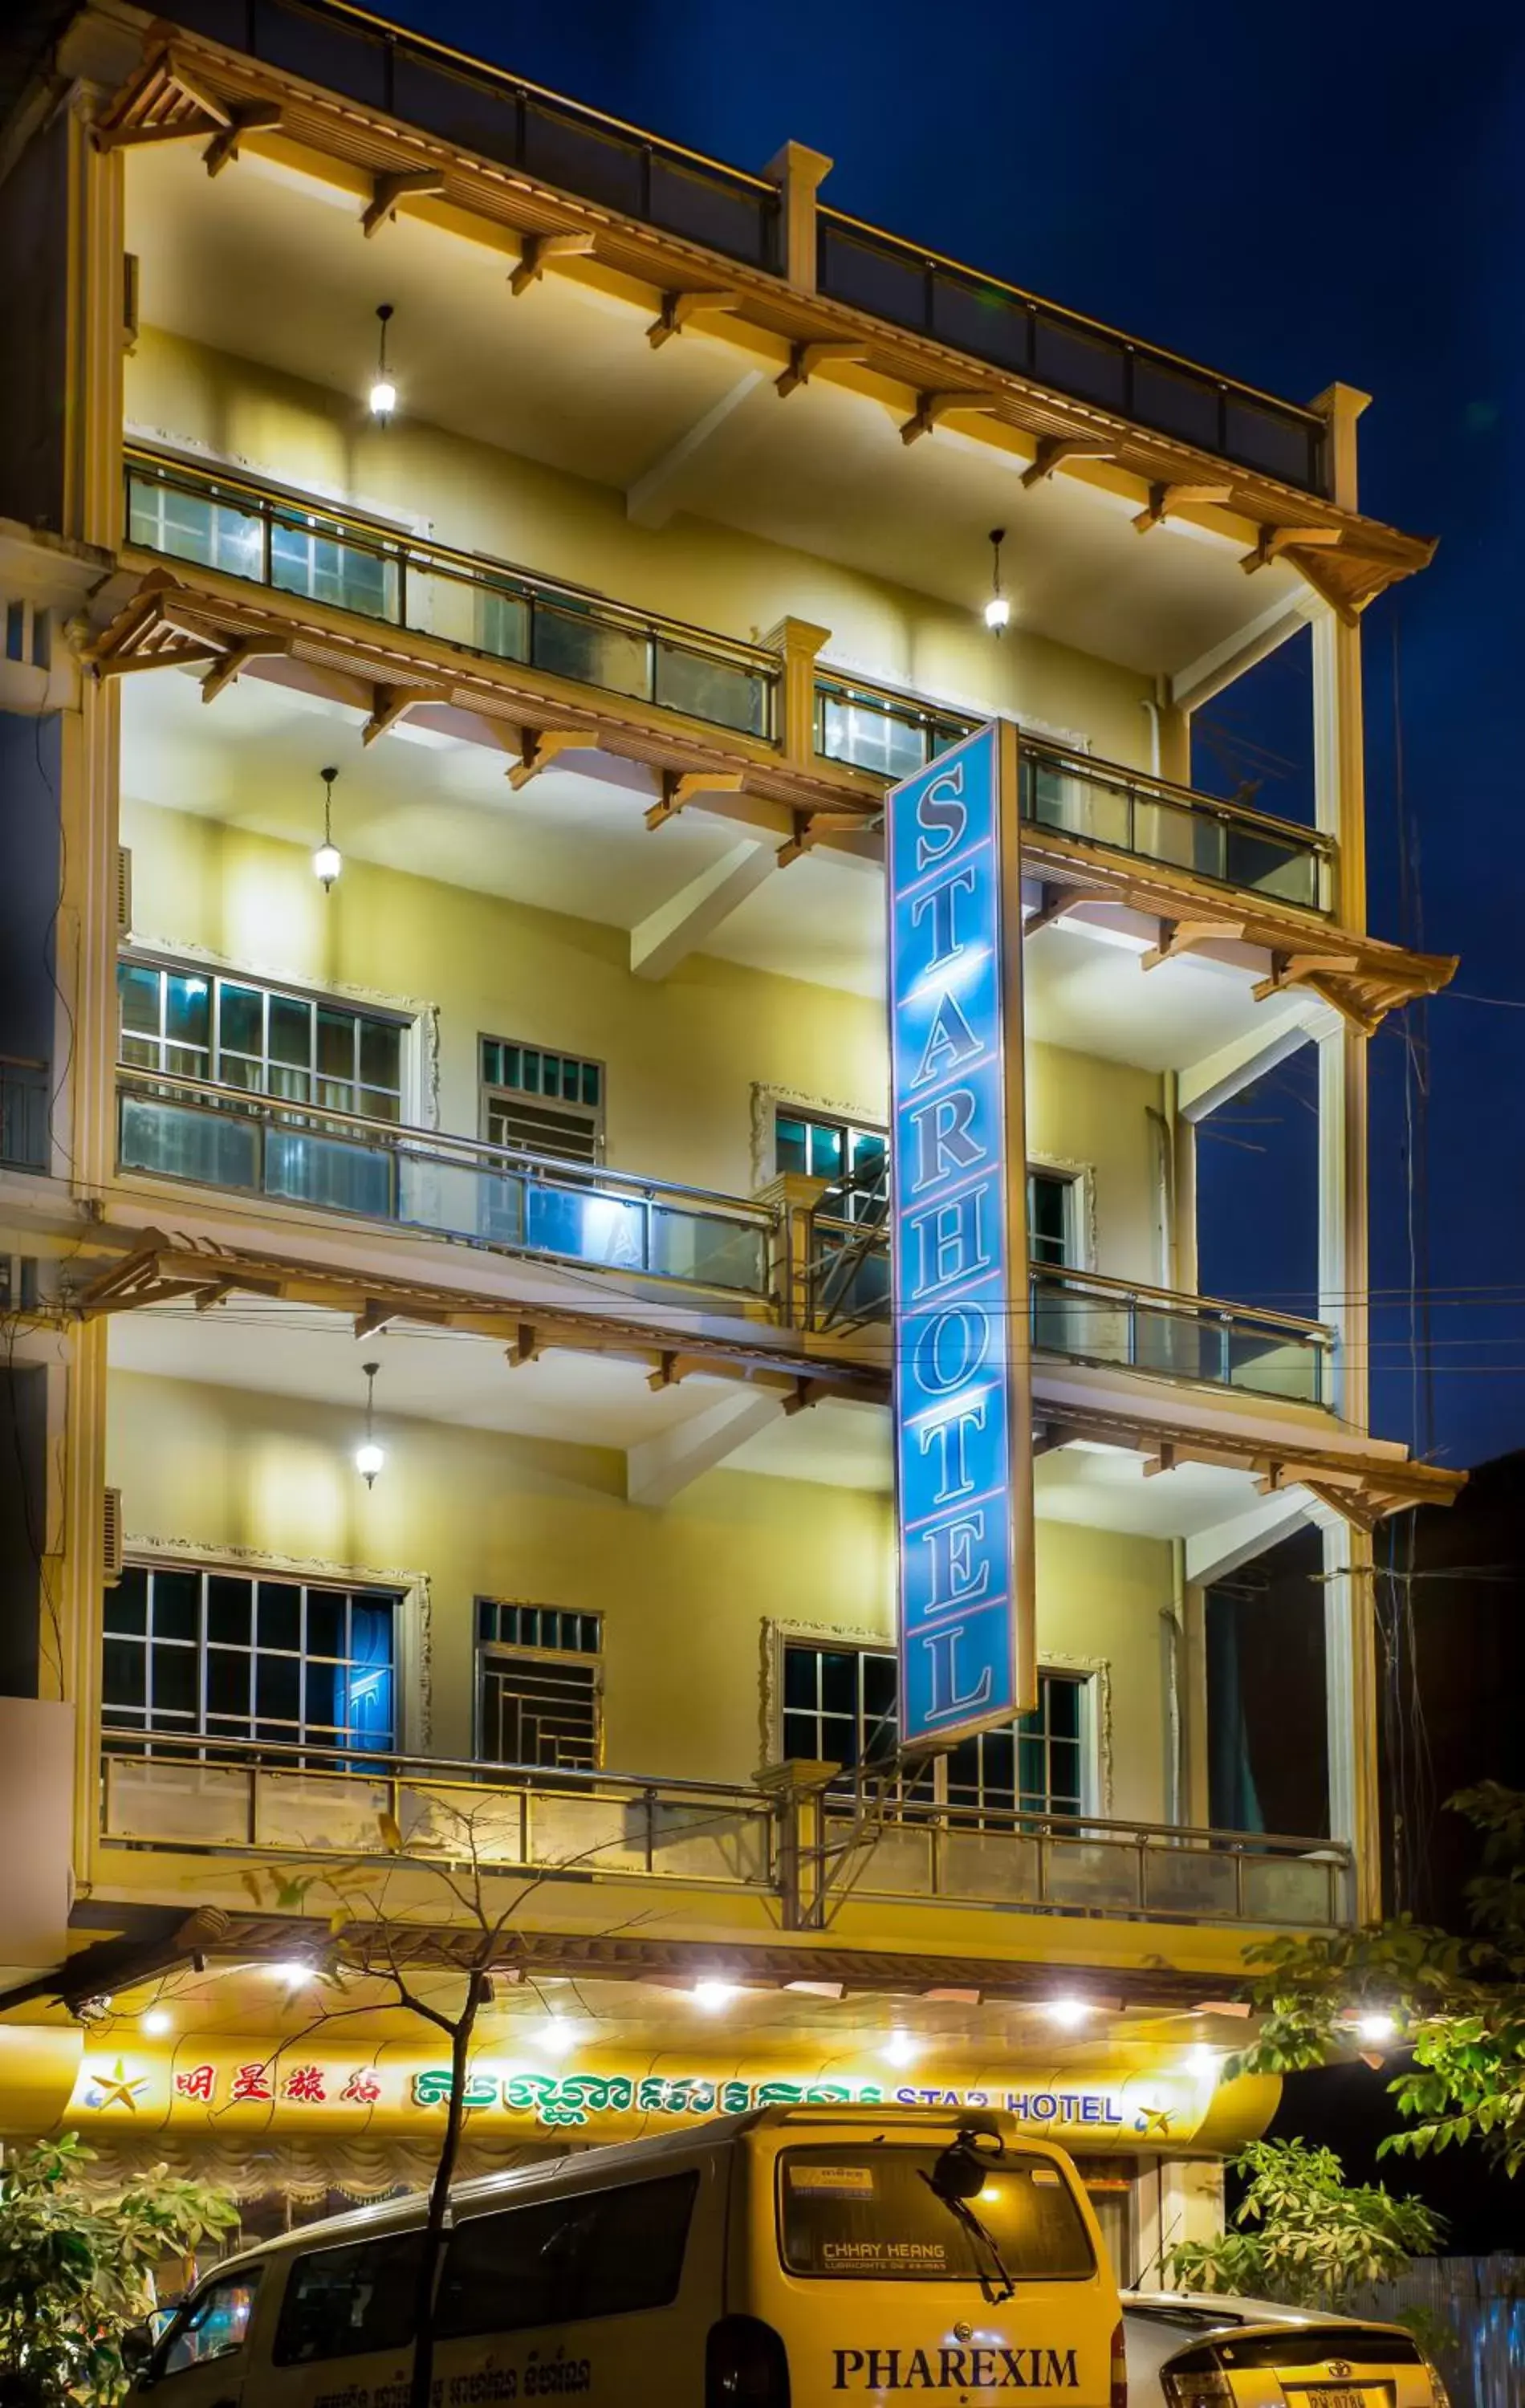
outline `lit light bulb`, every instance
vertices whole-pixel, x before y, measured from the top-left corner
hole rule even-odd
[[[1397,2029],[1396,2020],[1391,2014],[1378,2011],[1360,2014],[1356,2019],[1355,2028],[1359,2037],[1369,2043],[1380,2043],[1391,2039]]]
[[[1009,624],[1011,612],[1010,601],[1004,595],[993,594],[986,601],[984,607],[984,620],[987,629],[998,633]]]
[[[315,1979],[315,1967],[306,1960],[288,1960],[273,1964],[270,1969],[272,1975],[292,1989]]]
[[[379,419],[388,418],[396,408],[397,397],[396,384],[387,377],[378,377],[371,386],[368,396],[368,404],[371,413]]]
[[[554,2015],[532,2035],[536,2045],[544,2053],[553,2057],[563,2057],[578,2046],[578,2035],[575,2026],[568,2018]]]
[[[739,1993],[736,1985],[718,1980],[700,1980],[695,1985],[692,1994],[696,2003],[707,2011],[713,2012],[721,2010]]]
[[[368,1487],[373,1485],[376,1478],[384,1467],[385,1458],[384,1450],[373,1440],[366,1440],[355,1449],[354,1467]]]
[[[338,848],[330,841],[325,841],[313,852],[312,866],[315,876],[322,882],[326,893],[340,873],[342,867],[342,857]]]
[[[885,2043],[882,2053],[885,2060],[893,2066],[904,2068],[912,2063],[918,2053],[918,2045],[914,2039],[903,2030],[895,2030]]]
[[[167,2034],[172,2028],[172,2016],[163,2009],[155,2008],[148,2011],[140,2018],[140,2028],[145,2034],[156,2037]]]
[[[1216,2074],[1218,2060],[1216,2052],[1205,2045],[1200,2045],[1192,2049],[1187,2057],[1186,2071],[1191,2075],[1198,2078],[1207,2078]]]
[[[1077,2028],[1094,2013],[1091,2002],[1072,1997],[1059,1997],[1046,2002],[1043,2011],[1052,2021],[1063,2028]]]

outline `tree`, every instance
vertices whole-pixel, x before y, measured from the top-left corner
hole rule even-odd
[[[1250,2180],[1230,2229],[1215,2240],[1177,2244],[1169,2254],[1170,2278],[1183,2288],[1266,2298],[1302,2308],[1338,2309],[1362,2286],[1401,2275],[1412,2255],[1433,2251],[1442,2234],[1442,2221],[1419,2200],[1395,2197],[1382,2186],[1346,2186],[1340,2158],[1331,2150],[1294,2140],[1253,2143],[1234,2163]]]
[[[1264,2014],[1257,2038],[1225,2071],[1288,2071],[1322,2066],[1355,2050],[1377,2066],[1396,2048],[1407,2060],[1388,2086],[1403,2125],[1382,2140],[1378,2152],[1423,2155],[1453,2146],[1475,2145],[1512,2177],[1525,2162],[1525,1795],[1488,1782],[1448,1801],[1484,1834],[1483,1867],[1467,1889],[1475,1936],[1465,1939],[1402,1917],[1366,1929],[1268,1944],[1251,1953],[1260,1968],[1252,1994]]]
[[[122,2356],[122,2335],[157,2306],[153,2272],[167,2260],[182,2259],[237,2225],[237,2209],[227,2195],[155,2168],[108,2204],[92,2199],[78,2177],[95,2155],[72,2133],[38,2143],[11,2157],[0,2178],[0,2401],[6,2408],[60,2408],[66,2401],[110,2408],[125,2397],[130,2379]]]

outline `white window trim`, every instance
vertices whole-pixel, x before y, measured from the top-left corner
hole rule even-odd
[[[432,1735],[432,1602],[429,1574],[417,1570],[346,1564],[233,1545],[210,1546],[194,1541],[130,1535],[124,1541],[124,1560],[151,1570],[181,1568],[256,1578],[262,1573],[322,1584],[386,1589],[399,1593],[396,1625],[397,1753],[409,1756],[426,1753]]]
[[[151,967],[163,970],[186,968],[209,969],[218,975],[276,988],[314,1000],[379,1010],[402,1022],[401,1126],[436,1131],[439,1125],[439,1006],[424,998],[402,996],[341,981],[324,985],[276,966],[238,959],[194,942],[134,932],[131,940],[120,948],[118,959],[130,962],[141,956]]]
[[[783,1711],[784,1650],[789,1643],[894,1654],[896,1637],[858,1625],[837,1625],[768,1617],[763,1622],[759,1713],[760,1767],[783,1761]],[[1039,1656],[1039,1673],[1069,1674],[1082,1679],[1082,1792],[1084,1815],[1110,1819],[1113,1798],[1113,1723],[1110,1658],[1042,1648]]]

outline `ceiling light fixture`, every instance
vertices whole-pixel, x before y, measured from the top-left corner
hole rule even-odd
[[[1397,2022],[1392,2014],[1381,2011],[1362,2012],[1355,2020],[1355,2029],[1360,2039],[1369,2043],[1379,2044],[1391,2040],[1397,2030]]]
[[[572,2020],[554,2014],[533,2035],[535,2044],[544,2053],[553,2057],[562,2057],[571,2052],[578,2044],[578,2032]]]
[[[992,586],[990,595],[984,606],[985,625],[999,638],[1010,621],[1010,602],[1001,586],[1001,550],[1006,531],[1003,527],[990,530],[989,540],[992,547]]]
[[[269,1970],[275,1978],[284,1983],[289,1989],[303,1985],[316,1977],[316,1968],[308,1960],[286,1960],[272,1964]]]
[[[1077,2028],[1086,2021],[1094,2012],[1092,2004],[1087,2000],[1071,1996],[1063,1996],[1046,2001],[1043,2010],[1051,2021],[1067,2029]]]
[[[707,2011],[713,2012],[721,2010],[739,1994],[737,1985],[717,1979],[706,1979],[695,1984],[692,1994],[695,2002]]]
[[[312,868],[327,895],[342,868],[342,857],[332,838],[331,820],[332,789],[338,773],[337,767],[325,767],[320,773],[324,787],[323,840],[312,855]]]
[[[384,1451],[377,1441],[374,1433],[374,1382],[380,1368],[379,1362],[370,1362],[362,1367],[367,1384],[365,1439],[355,1451],[354,1465],[369,1490],[385,1463]]]
[[[899,2068],[908,2067],[919,2053],[918,2042],[912,2035],[901,2029],[897,2029],[891,2033],[881,2053],[887,2063]]]
[[[388,324],[394,314],[394,304],[378,305],[376,314],[380,323],[380,336],[377,371],[369,391],[368,405],[372,415],[384,425],[390,419],[396,408],[397,397],[396,387],[388,371],[386,352]]]
[[[140,2018],[140,2028],[147,2035],[155,2037],[166,2035],[172,2028],[172,2016],[162,2008],[153,2008],[144,2013]]]

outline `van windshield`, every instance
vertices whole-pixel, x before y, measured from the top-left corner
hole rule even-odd
[[[927,2181],[940,2154],[934,2147],[847,2144],[786,2150],[779,2157],[778,2217],[782,2261],[790,2272],[811,2276],[879,2280],[980,2282],[981,2272],[971,2237]],[[979,2196],[970,2202],[1013,2280],[1084,2280],[1096,2271],[1092,2246],[1078,2205],[1057,2167],[1046,2159],[1013,2154],[991,2166]]]

